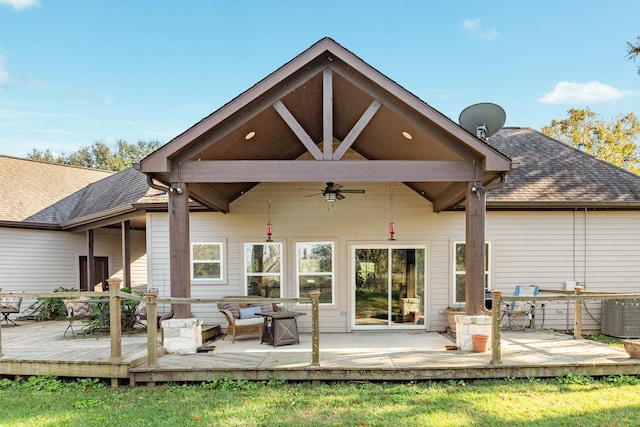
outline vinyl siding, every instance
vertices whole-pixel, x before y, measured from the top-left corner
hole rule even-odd
[[[396,224],[396,242],[389,242],[387,233],[390,214],[390,184],[349,184],[344,187],[366,189],[366,194],[346,194],[347,199],[330,204],[324,201],[321,195],[306,197],[323,189],[324,184],[300,184],[261,184],[232,204],[230,213],[193,213],[190,218],[190,241],[226,241],[226,284],[192,284],[192,297],[221,297],[229,295],[243,295],[243,246],[245,242],[264,242],[269,198],[274,241],[283,243],[284,262],[283,297],[295,297],[295,242],[300,241],[333,241],[335,245],[335,305],[321,305],[320,320],[322,332],[342,332],[350,330],[352,309],[351,267],[351,247],[355,244],[388,245],[423,245],[427,252],[425,329],[434,331],[445,330],[446,316],[440,312],[453,301],[453,242],[465,240],[465,212],[433,213],[430,203],[399,183],[393,190],[393,219]],[[491,281],[493,289],[502,290],[505,295],[512,295],[516,285],[536,284],[545,289],[565,289],[565,281],[585,282],[588,290],[619,291],[640,291],[637,278],[640,274],[640,222],[636,211],[599,211],[491,212],[487,213],[486,238],[491,244]],[[147,221],[147,244],[151,284],[169,294],[169,266],[168,217],[166,213],[149,213]],[[536,310],[537,326],[564,330],[573,328],[573,304],[549,302]],[[585,330],[598,330],[600,311],[600,302],[588,302],[583,317]],[[193,314],[210,322],[225,323],[214,305],[193,305]],[[289,309],[308,313],[299,319],[300,330],[310,330],[310,309],[292,304]]]
[[[35,291],[50,292],[60,287],[79,288],[79,257],[87,254],[85,233],[74,234],[69,232],[11,228],[0,228],[0,286],[6,291]],[[109,275],[122,277],[121,239],[119,230],[99,229],[94,232],[94,255],[109,257]],[[145,284],[147,271],[144,232],[134,230],[131,234],[131,264],[132,283],[137,284]],[[31,303],[25,300],[22,306],[23,310]]]

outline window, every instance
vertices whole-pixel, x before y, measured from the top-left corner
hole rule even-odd
[[[245,287],[247,295],[253,296],[280,298],[281,294],[282,280],[282,243],[245,243],[244,257]]]
[[[455,242],[454,245],[455,270],[454,279],[454,304],[465,304],[465,281],[466,273],[465,269],[466,259],[466,252],[465,254],[466,244],[463,242]],[[490,280],[490,271],[489,267],[490,251],[490,245],[487,241],[485,248],[485,292],[491,291]]]
[[[313,290],[321,291],[319,303],[324,304],[334,304],[334,279],[333,242],[298,242],[296,245],[296,266],[298,297],[304,298],[309,297],[309,292]]]
[[[191,279],[195,281],[210,281],[223,282],[223,244],[220,242],[212,242],[210,243],[192,243],[191,248]]]

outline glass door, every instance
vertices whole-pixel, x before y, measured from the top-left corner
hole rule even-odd
[[[353,248],[354,322],[355,328],[405,328],[424,327],[424,312],[425,302],[424,298],[425,282],[425,248],[390,246],[392,247],[369,247],[357,246]]]

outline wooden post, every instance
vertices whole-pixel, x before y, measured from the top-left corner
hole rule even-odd
[[[482,315],[486,311],[485,304],[485,232],[486,206],[486,192],[478,183],[469,182],[465,203],[466,216],[465,269],[465,310],[467,315]]]
[[[492,353],[491,364],[496,365],[502,365],[501,356],[501,338],[500,315],[500,308],[502,304],[502,291],[492,291]]]
[[[131,279],[131,248],[130,225],[130,221],[126,220],[121,223],[121,233],[122,255],[122,267],[124,287],[132,288]]]
[[[147,362],[150,367],[158,365],[157,342],[157,303],[156,299],[157,295],[156,293],[146,293],[145,295],[147,299],[147,333],[148,355]]]
[[[170,279],[171,297],[190,298],[190,263],[189,212],[189,198],[188,185],[185,183],[172,183],[169,195],[169,219]],[[189,318],[191,315],[191,304],[172,304],[172,309],[174,313],[174,317],[178,319]]]
[[[119,286],[109,286],[109,295],[110,325],[109,329],[110,331],[111,361],[116,361],[120,360],[122,356],[121,328],[121,307],[120,298],[116,293],[120,290]]]
[[[574,315],[574,339],[582,339],[582,301],[577,299],[575,302]],[[582,293],[583,287],[577,285],[574,289],[576,296]]]
[[[308,293],[312,299],[312,359],[311,366],[320,366],[319,355],[319,297],[321,292],[317,290],[313,290]]]

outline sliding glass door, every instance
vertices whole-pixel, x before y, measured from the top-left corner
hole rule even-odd
[[[407,328],[424,327],[425,287],[425,249],[421,247],[387,246],[356,246],[352,247],[353,261],[352,281],[354,290],[354,328]]]

